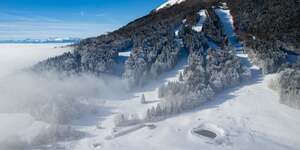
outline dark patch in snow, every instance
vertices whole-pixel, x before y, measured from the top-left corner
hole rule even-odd
[[[202,129],[204,130],[197,130],[193,132],[195,133],[206,137],[211,138],[213,139],[217,137],[216,133],[213,132],[208,130]]]

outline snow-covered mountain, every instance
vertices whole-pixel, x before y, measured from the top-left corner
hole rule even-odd
[[[194,0],[169,0],[145,16],[138,19],[115,31],[108,34],[82,40],[74,46],[74,50],[52,58],[42,61],[30,69],[36,73],[53,72],[64,75],[58,79],[78,77],[82,80],[90,83],[95,80],[86,80],[85,74],[91,74],[104,80],[94,82],[95,85],[105,83],[105,93],[113,93],[108,97],[96,97],[83,96],[73,97],[59,93],[57,97],[64,100],[39,103],[37,109],[30,111],[31,116],[45,123],[55,123],[47,132],[39,136],[42,140],[32,142],[34,146],[53,149],[63,148],[68,149],[88,150],[99,149],[111,150],[132,149],[170,149],[174,150],[195,149],[300,149],[300,123],[298,118],[300,111],[291,107],[300,108],[300,77],[299,40],[296,36],[299,32],[299,3],[295,0],[280,1],[268,0],[264,1]],[[97,112],[87,117],[82,116],[87,112],[95,112],[95,107]],[[116,82],[106,76],[119,78],[115,87]],[[50,136],[54,136],[53,141],[44,140]],[[67,133],[60,137],[59,131]],[[92,91],[101,88],[92,86]],[[78,96],[79,92],[68,92]],[[71,127],[66,128],[65,123]],[[72,87],[68,82],[67,87]]]
[[[296,18],[299,13],[299,3],[292,0],[288,2],[283,2],[265,1],[261,6],[256,2],[211,1],[193,0],[169,0],[148,15],[138,19],[119,29],[109,34],[83,40],[77,45],[74,52],[42,62],[34,67],[35,70],[47,70],[52,69],[69,74],[75,73],[90,72],[97,74],[107,73],[112,74],[122,74],[131,87],[140,86],[149,80],[157,78],[160,74],[173,68],[181,57],[182,53],[189,53],[190,60],[203,62],[205,73],[209,72],[206,67],[207,61],[205,57],[213,53],[215,48],[226,49],[232,50],[231,46],[235,46],[237,51],[242,49],[248,53],[254,63],[260,67],[265,74],[281,71],[283,65],[290,66],[289,68],[297,68],[297,65],[293,65],[288,58],[291,57],[298,58],[299,41],[296,37],[299,31],[299,19]],[[212,85],[218,82],[229,81],[234,78],[235,82],[242,80],[245,69],[240,63],[232,66],[240,66],[230,73],[224,75],[224,79],[208,78],[201,80],[208,89],[212,88],[216,90],[224,87],[219,85]],[[195,73],[193,68],[191,74],[187,70],[193,66],[193,62],[189,62],[189,66],[185,70],[184,75],[186,79],[195,80],[191,75]],[[128,51],[132,52],[130,56],[124,60],[119,54]],[[260,19],[264,18],[264,22],[250,23]],[[283,21],[271,21],[275,17]],[[280,11],[285,11],[285,15],[290,15],[284,17]],[[290,26],[289,30],[280,28]],[[292,56],[287,52],[294,52]],[[269,29],[277,31],[272,33]],[[243,43],[244,49],[239,41],[239,40]],[[229,71],[223,70],[223,74]],[[228,15],[231,11],[233,15]],[[261,34],[262,31],[267,34]],[[217,49],[216,53],[220,53]],[[203,75],[211,77],[211,75]]]

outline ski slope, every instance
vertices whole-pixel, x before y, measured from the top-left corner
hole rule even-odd
[[[227,37],[231,45],[233,45],[238,50],[239,50],[243,47],[242,46],[239,42],[234,31],[234,23],[232,15],[231,16],[230,11],[227,7],[227,4],[225,3],[223,3],[223,7],[216,9],[215,10],[215,11],[217,15],[220,19],[223,25],[225,34]]]

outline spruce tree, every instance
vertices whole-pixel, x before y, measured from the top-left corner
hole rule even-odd
[[[180,72],[179,77],[179,81],[182,81],[180,82],[184,81],[183,78],[182,72]]]
[[[151,111],[150,109],[147,109],[146,120],[147,121],[151,121],[152,120],[152,116]]]
[[[141,99],[141,104],[146,104],[146,102],[144,94],[142,94]]]

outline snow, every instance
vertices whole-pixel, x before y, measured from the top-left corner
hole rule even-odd
[[[214,41],[208,38],[208,43],[209,47],[214,49],[219,48],[220,48]]]
[[[161,9],[170,7],[176,4],[179,4],[187,0],[168,0],[168,1],[164,3],[160,6],[157,8],[156,7],[156,11],[161,10]]]
[[[175,30],[175,36],[178,37],[179,35],[179,29]]]
[[[233,18],[231,14],[230,15],[230,10],[225,8],[221,8],[219,9],[215,9],[216,14],[217,14],[221,21],[223,25],[225,33],[230,43],[236,47],[236,48],[240,49],[242,47],[240,43],[239,43],[235,33],[234,31]],[[226,3],[223,4],[226,6]]]
[[[129,57],[131,53],[131,51],[126,51],[128,52],[119,52],[119,56]]]
[[[287,54],[287,60],[292,63],[296,63],[299,58],[300,58],[299,55],[299,54],[288,51],[286,52]]]
[[[225,34],[229,37],[233,36],[234,34],[233,18],[232,17],[230,13],[230,10],[222,9],[217,9],[215,10],[218,16],[221,20],[224,26]]]
[[[105,135],[112,135],[107,131],[112,129],[111,124],[107,124],[104,130],[99,131],[94,138],[80,140],[73,149],[94,149],[88,145],[94,142],[101,143],[101,148],[108,150],[112,150],[116,149],[120,150],[139,149],[149,150],[168,149],[181,150],[183,149],[196,150],[200,148],[205,149],[242,149],[246,150],[259,149],[300,149],[299,138],[300,130],[298,117],[300,114],[299,110],[293,109],[279,103],[279,97],[276,93],[267,88],[267,80],[273,76],[262,77],[257,73],[254,79],[238,87],[224,91],[214,99],[198,109],[155,123],[157,127],[154,129],[143,128],[142,125],[134,127],[134,131],[127,134],[123,134],[117,138],[106,140]],[[191,134],[191,130],[197,127],[213,130],[220,137],[214,141],[210,141],[203,139]],[[95,134],[95,129],[88,131]],[[254,73],[259,70],[253,70]],[[134,107],[139,107],[139,105],[135,105]],[[121,103],[120,110],[123,106]],[[86,141],[92,141],[91,143]]]
[[[1,113],[0,116],[0,123],[1,121],[0,128],[0,133],[1,133],[0,137],[0,141],[5,139],[7,137],[15,135],[13,134],[17,134],[22,131],[23,131],[23,128],[26,127],[30,126],[33,122],[33,118],[29,115],[23,114],[13,114]]]
[[[192,27],[193,30],[197,32],[201,32],[202,30],[203,25],[207,17],[206,10],[200,10],[198,13],[198,14],[200,17],[200,18],[196,25]]]
[[[140,125],[136,125],[129,128],[130,129],[122,130],[117,132],[112,134],[112,135],[108,136],[104,137],[106,138],[104,139],[111,140],[118,137],[125,135],[138,130],[147,126],[144,124],[138,124]]]

